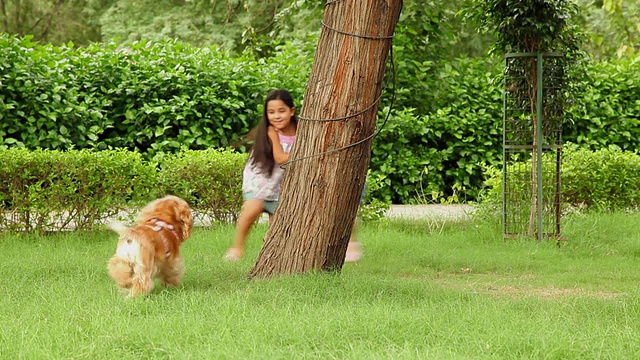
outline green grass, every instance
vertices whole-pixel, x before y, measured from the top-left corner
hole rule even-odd
[[[266,226],[258,226],[251,235],[246,258],[237,263],[224,263],[220,260],[233,235],[233,226],[197,230],[182,250],[187,266],[183,286],[173,289],[156,288],[150,296],[125,300],[106,273],[106,263],[115,249],[116,237],[111,233],[73,233],[44,237],[33,235],[3,235],[0,240],[0,359],[474,359],[609,359],[640,358],[640,258],[640,214],[600,214],[566,216],[563,233],[569,240],[563,245],[532,240],[502,240],[499,224],[461,223],[434,228],[418,222],[397,222],[362,226],[359,235],[365,247],[365,255],[360,263],[346,264],[341,274],[310,274],[266,280],[247,280],[247,275],[259,250]]]

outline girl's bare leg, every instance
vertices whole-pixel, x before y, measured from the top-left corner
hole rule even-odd
[[[348,245],[347,250],[345,257],[345,262],[356,262],[360,260],[362,256],[363,250],[362,244],[358,241],[357,236],[357,231],[360,226],[360,222],[358,218],[356,218]]]
[[[262,200],[254,199],[246,200],[242,207],[240,216],[237,223],[235,236],[233,246],[227,250],[223,260],[232,261],[240,260],[244,254],[246,239],[252,226],[260,216],[264,210],[264,204]]]

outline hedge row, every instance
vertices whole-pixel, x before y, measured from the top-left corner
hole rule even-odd
[[[30,150],[22,148],[12,148],[0,151],[0,231],[26,231],[43,232],[67,230],[88,230],[102,228],[108,220],[118,218],[132,222],[139,208],[153,199],[170,194],[182,197],[192,206],[197,223],[206,225],[215,222],[236,222],[242,205],[242,172],[248,155],[228,150],[183,150],[173,154],[160,154],[152,161],[145,160],[139,152],[121,149],[100,151],[84,150]],[[389,206],[367,195],[358,212],[362,221],[378,221]],[[371,176],[368,180],[368,189],[378,189],[378,183]]]
[[[568,143],[562,148],[561,185],[561,203],[564,209],[628,210],[637,211],[640,207],[640,154],[636,151],[624,150],[615,145],[593,151],[576,144]],[[485,170],[487,175],[486,190],[481,197],[484,206],[494,211],[500,211],[502,202],[502,167],[489,167]],[[522,194],[522,204],[530,204],[531,184],[527,182],[513,182],[510,186],[510,194]],[[531,173],[531,161],[511,163],[507,171],[513,174],[524,174]],[[543,158],[543,174],[553,174],[555,170],[556,159],[554,153],[547,153],[548,159]],[[543,179],[544,194],[555,194],[555,185],[553,179]],[[555,201],[552,197],[546,201]]]
[[[0,231],[32,231],[87,230],[102,227],[107,219],[122,217],[130,220],[140,206],[155,198],[168,194],[180,195],[191,204],[200,223],[207,223],[213,221],[236,222],[241,205],[241,177],[246,155],[226,150],[183,151],[158,157],[156,162],[145,161],[140,153],[124,150],[91,151],[74,149],[70,151],[12,149],[0,151]],[[563,165],[561,175],[563,207],[595,209],[640,209],[640,154],[614,146],[594,151],[568,143],[563,149]],[[485,207],[493,213],[499,209],[502,200],[501,167],[490,166],[485,168],[486,190],[481,197]],[[387,206],[368,194],[364,202],[369,205],[361,207],[360,216],[365,220],[379,220]],[[378,190],[379,180],[370,175],[367,186],[373,191]],[[520,192],[525,203],[530,192],[529,184],[523,183]],[[511,164],[523,171],[530,170],[530,162]],[[554,160],[544,163],[552,166]]]
[[[25,231],[55,231],[69,229],[86,230],[102,227],[107,219],[121,217],[130,218],[140,206],[159,196],[170,194],[181,196],[189,202],[199,216],[198,221],[236,221],[241,205],[241,174],[247,155],[225,150],[184,151],[161,157],[159,161],[145,161],[139,152],[124,150],[112,150],[100,151],[78,150],[63,151],[53,150],[34,150],[14,148],[0,152],[0,230]]]

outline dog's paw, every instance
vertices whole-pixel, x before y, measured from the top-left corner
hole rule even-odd
[[[167,281],[169,280],[165,280],[160,283],[165,287],[176,287],[180,286],[180,280],[175,280]]]

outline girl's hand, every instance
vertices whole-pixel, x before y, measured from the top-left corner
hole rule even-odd
[[[268,127],[268,136],[273,140],[274,137],[279,140],[278,138],[278,134],[277,130],[274,126],[270,125]]]
[[[273,155],[275,162],[279,165],[283,164],[289,160],[289,154],[284,152],[278,136],[278,133],[276,128],[270,125],[268,128],[268,136],[271,141],[272,145],[272,149]]]

